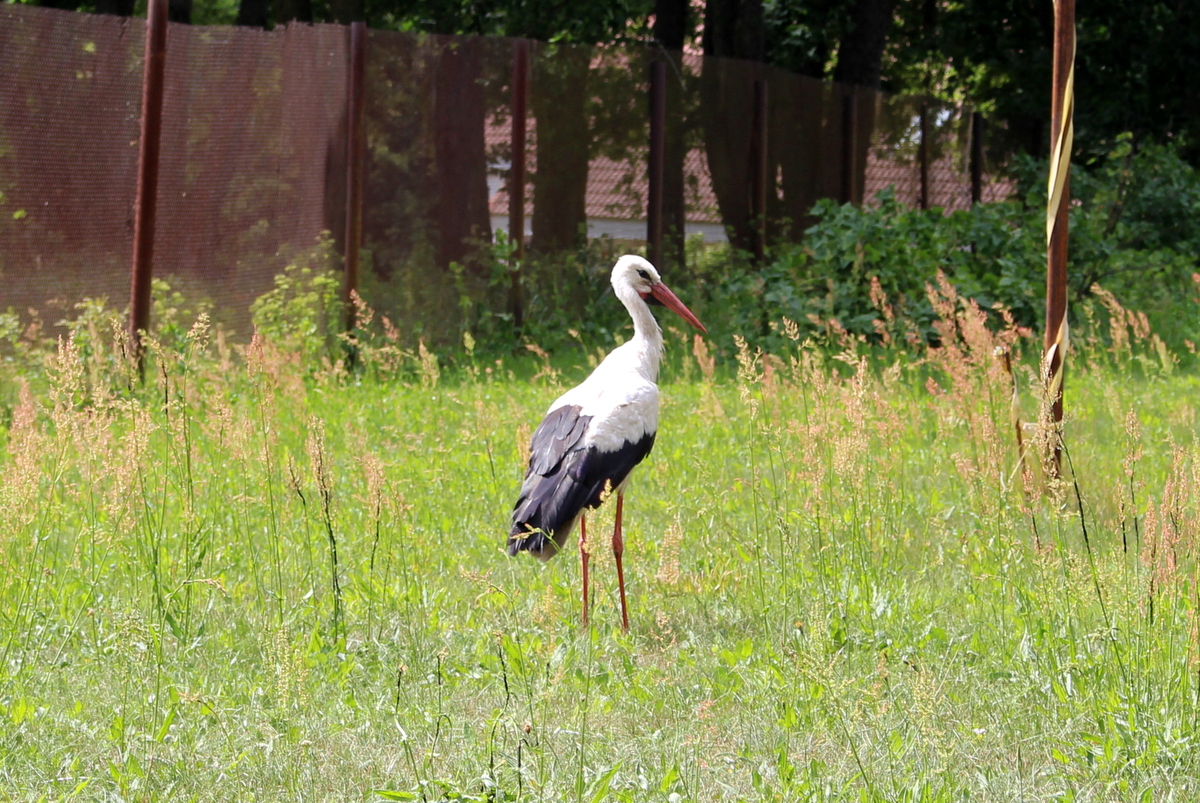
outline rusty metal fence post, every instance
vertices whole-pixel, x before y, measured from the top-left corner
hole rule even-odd
[[[1054,52],[1051,121],[1051,156],[1047,214],[1047,279],[1045,347],[1043,362],[1043,377],[1047,401],[1050,405],[1051,424],[1056,428],[1051,469],[1057,477],[1061,471],[1061,426],[1063,418],[1063,391],[1068,330],[1066,314],[1067,298],[1068,214],[1070,202],[1069,175],[1073,135],[1073,94],[1075,39],[1075,0],[1055,0]]]
[[[346,213],[343,260],[344,264],[343,300],[345,332],[351,331],[356,326],[356,311],[352,296],[357,292],[359,283],[359,264],[362,230],[363,186],[365,151],[365,70],[366,24],[356,20],[349,25],[350,47],[347,86]]]
[[[766,79],[756,79],[754,83],[754,106],[751,142],[751,209],[755,234],[754,247],[754,255],[757,264],[761,265],[765,259],[766,249],[766,235],[768,167],[767,141],[768,117],[768,87]]]
[[[511,159],[508,184],[509,204],[509,239],[513,247],[510,269],[509,305],[515,327],[519,332],[523,326],[523,302],[521,288],[521,273],[525,250],[526,129],[529,65],[529,40],[516,40],[513,45],[513,58],[511,80]]]
[[[983,167],[984,152],[983,147],[983,120],[981,112],[973,111],[971,121],[971,141],[970,164],[971,197],[972,205],[981,203],[982,199]]]
[[[162,124],[167,31],[167,0],[150,0],[147,19],[137,182],[134,222],[134,237],[129,327],[130,341],[140,374],[143,369],[142,333],[148,330],[150,319],[151,287],[157,204],[157,194]]]
[[[663,235],[663,197],[665,150],[666,101],[666,63],[660,55],[651,63],[649,100],[650,104],[647,210],[647,251],[649,261],[661,270]]]

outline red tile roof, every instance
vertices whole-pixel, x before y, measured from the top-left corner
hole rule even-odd
[[[646,151],[642,149],[621,161],[598,155],[589,163],[586,211],[588,218],[599,218],[629,220],[644,219],[647,200]],[[687,221],[695,223],[719,223],[720,219],[704,152],[700,149],[692,149],[685,157],[684,169],[685,175]],[[488,121],[485,131],[487,150],[492,153],[503,152],[509,148],[510,136],[509,120],[492,118]],[[527,124],[527,171],[531,176],[536,170],[536,121],[531,118]],[[490,215],[507,215],[509,202],[506,187],[502,187],[489,198]],[[526,193],[526,214],[532,214],[533,201],[531,192]],[[507,171],[507,162],[501,167]]]
[[[647,200],[646,151],[641,149],[622,161],[598,155],[589,164],[586,209],[588,219],[644,220]],[[892,158],[886,150],[873,147],[869,153],[865,178],[864,197],[869,201],[891,184],[902,203],[916,207],[919,200],[919,171],[912,159]],[[721,220],[704,149],[696,148],[687,153],[684,166],[688,223],[720,224]],[[956,154],[950,153],[934,161],[929,168],[929,203],[949,211],[968,208],[970,204],[970,186]],[[485,137],[489,153],[505,153],[510,145],[509,120],[492,117],[486,126]],[[1012,193],[1011,182],[990,179],[984,186],[984,201],[1001,200]],[[527,130],[527,171],[532,176],[536,170],[536,121],[530,117]],[[489,198],[490,215],[504,216],[508,214],[508,190],[503,186]],[[526,197],[526,215],[532,215],[533,194],[530,190]],[[507,162],[498,171],[507,172]]]

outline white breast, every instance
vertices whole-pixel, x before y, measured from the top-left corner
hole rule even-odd
[[[636,443],[644,437],[657,432],[658,400],[658,387],[639,370],[636,351],[626,344],[610,354],[582,384],[566,392],[550,406],[548,412],[565,405],[580,405],[582,415],[593,417],[584,436],[583,446],[596,448],[602,451],[617,451],[627,442]]]

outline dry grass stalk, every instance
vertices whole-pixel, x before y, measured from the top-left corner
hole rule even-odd
[[[323,422],[313,416],[309,423],[309,433],[306,445],[313,477],[316,484],[320,500],[320,514],[329,545],[331,587],[334,599],[333,630],[335,639],[342,634],[343,610],[338,553],[338,544],[333,525],[333,477],[330,469]]]

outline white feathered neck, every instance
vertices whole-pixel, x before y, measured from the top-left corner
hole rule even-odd
[[[614,279],[613,285],[615,293],[627,309],[634,323],[634,338],[616,349],[606,358],[605,363],[617,356],[619,352],[629,352],[628,356],[621,354],[619,359],[631,362],[639,373],[649,382],[656,383],[663,355],[663,344],[662,331],[647,303],[623,275]]]

